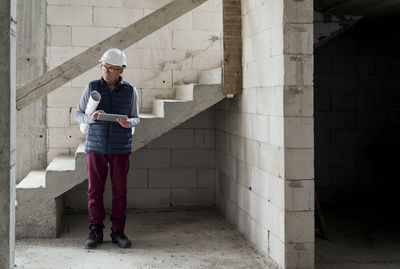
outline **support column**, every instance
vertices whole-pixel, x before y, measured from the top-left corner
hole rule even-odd
[[[0,149],[1,153],[0,158],[0,237],[0,269],[14,268],[15,227],[15,171],[16,149],[16,96],[15,94],[16,86],[16,13],[17,1],[4,0],[0,0],[0,56],[1,60],[0,69],[0,81],[2,82],[0,88],[0,111],[1,115],[0,120]]]

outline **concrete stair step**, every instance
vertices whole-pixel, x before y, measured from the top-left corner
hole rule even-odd
[[[18,189],[30,189],[41,188],[45,188],[46,183],[45,180],[45,170],[43,169],[39,170],[33,170],[15,187]]]
[[[67,156],[59,156],[54,159],[51,162],[48,166],[46,170],[46,172],[51,171],[74,171],[75,169],[75,156],[65,155]]]

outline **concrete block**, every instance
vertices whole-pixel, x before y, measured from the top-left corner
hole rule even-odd
[[[310,179],[314,178],[314,149],[285,149],[285,179],[293,180],[294,179]]]
[[[145,146],[148,148],[193,148],[194,146],[194,136],[195,130],[191,129],[174,129],[164,134]]]
[[[221,194],[222,194],[228,199],[236,204],[237,204],[239,192],[239,185],[225,174],[221,172],[219,175],[219,184],[218,186]]]
[[[224,173],[230,178],[236,181],[237,179],[237,164],[238,160],[230,155],[222,154],[222,157],[219,156],[217,159],[216,166],[216,168],[221,170]]]
[[[261,218],[260,217],[260,201],[257,195],[249,189],[239,185],[238,188],[238,206],[244,211],[251,217],[257,219]]]
[[[251,236],[251,228],[252,218],[244,211],[239,208],[240,209],[236,209],[237,211],[236,218],[234,223],[236,224],[239,231],[243,233],[246,237],[246,238],[250,238]]]
[[[71,46],[71,26],[65,26],[49,25],[47,28],[47,44],[51,46]]]
[[[144,49],[168,49],[172,48],[172,31],[170,30],[162,30],[160,29],[146,37],[133,45],[132,47]]]
[[[270,29],[267,29],[253,36],[246,38],[243,42],[243,59],[246,63],[250,62],[257,61],[269,58],[271,55],[271,36]]]
[[[270,198],[269,193],[270,195],[271,190],[270,186],[273,179],[271,175],[270,175],[266,172],[260,169],[248,166],[246,166],[242,168],[245,173],[243,174],[244,178],[243,180],[239,180],[239,182],[245,182],[250,187],[253,192],[265,200],[269,200]],[[241,184],[246,187],[247,185]],[[239,176],[239,179],[241,179],[241,176]],[[238,174],[241,175],[241,173]]]
[[[214,111],[210,109],[204,110],[206,111],[201,112],[183,123],[178,127],[180,128],[214,128]]]
[[[77,146],[84,138],[83,134],[81,134],[80,130],[77,128],[48,128],[48,147],[53,148],[72,148]]]
[[[357,59],[357,73],[360,74],[371,75],[375,73],[376,72],[375,69],[376,64],[375,61],[375,57],[371,56],[358,56]]]
[[[246,164],[246,163],[239,161],[237,163],[237,180],[238,184],[239,184],[245,188],[250,189],[248,190],[254,191],[253,184],[252,186],[252,181],[255,175],[254,174],[254,167],[251,166]]]
[[[357,94],[353,93],[348,93],[350,94],[344,93],[332,93],[332,110],[335,111],[356,111],[358,110],[358,106],[357,104],[358,98]]]
[[[178,18],[172,22],[163,27],[166,27],[164,28],[176,31],[174,30],[192,30],[193,26],[193,20],[192,13],[194,12],[189,12]]]
[[[52,25],[86,25],[84,26],[92,25],[92,7],[83,7],[65,6],[47,5],[47,24]]]
[[[143,8],[150,9],[148,8],[157,9],[169,3],[171,1],[169,0],[150,0],[152,1],[144,0],[123,0],[123,5],[124,7],[133,8],[139,8],[137,9]]]
[[[139,208],[143,209],[148,208],[155,208],[153,209],[161,208],[165,208],[170,207],[171,201],[171,193],[169,189],[136,189],[134,190],[129,190],[128,197],[128,208]]]
[[[147,88],[154,89],[166,89],[172,91],[172,70],[167,70],[155,69],[151,68],[153,69],[143,69],[141,73],[142,77],[142,82],[141,80],[142,88],[143,88],[149,89]]]
[[[178,168],[191,168],[189,167],[198,168],[211,168],[215,167],[215,154],[214,150],[202,149],[193,149],[195,150],[187,149],[172,149],[171,154],[171,166]]]
[[[290,211],[314,211],[314,180],[301,180],[299,181],[285,181],[285,193],[284,195],[285,199],[285,210]]]
[[[195,129],[195,147],[198,148],[213,148],[215,147],[214,134],[214,130],[212,129]]]
[[[171,160],[170,155],[170,150],[168,149],[141,149],[132,153],[131,158],[130,165],[131,163],[132,168],[169,168]]]
[[[319,112],[315,114],[314,123],[316,129],[321,130],[339,130],[354,129],[357,124],[357,119],[358,121],[357,115],[351,112]],[[369,118],[372,115],[368,115]]]
[[[94,45],[108,37],[114,34],[120,30],[120,28],[114,27],[115,28],[107,27],[93,27],[77,26],[73,26],[72,29],[72,46],[82,46],[89,47]],[[108,18],[110,17],[105,17]]]
[[[192,84],[197,82],[198,71],[196,70],[185,70],[187,69],[181,70],[177,69],[173,69],[172,72],[173,81],[173,85],[177,85]]]
[[[257,107],[257,102],[258,104],[257,97],[257,89],[255,88],[248,88],[243,90],[241,97],[239,101],[239,105],[238,110],[239,112],[248,113],[256,113]]]
[[[221,33],[219,32],[192,31],[175,30],[173,36],[173,49],[180,50],[190,49],[191,50],[221,50]]]
[[[56,157],[62,155],[70,155],[70,151],[69,148],[48,148],[47,151],[47,164],[48,164]]]
[[[254,166],[259,162],[260,154],[260,146],[261,144],[257,141],[249,139],[245,139],[244,142],[244,152],[243,150],[244,158],[244,162],[248,164],[249,165]]]
[[[250,238],[251,242],[255,244],[258,250],[265,255],[268,255],[268,247],[269,243],[268,236],[268,230],[266,229],[256,221],[253,219],[251,222],[251,229]]]
[[[102,75],[100,67],[100,63],[99,65],[87,71],[81,75],[71,81],[71,85],[76,88],[81,87],[83,92],[84,87],[91,81],[97,79],[99,79]]]
[[[198,77],[198,84],[222,84],[222,67],[218,67],[216,68],[204,71],[199,72]]]
[[[313,55],[313,23],[306,24],[292,23],[285,23],[283,31],[284,31],[284,53],[291,54],[304,54]]]
[[[134,168],[129,170],[128,175],[127,188],[130,189],[143,188],[147,188],[148,186],[148,169],[136,169]]]
[[[285,37],[283,29],[283,23],[278,23],[280,24],[275,24],[271,26],[270,31],[271,39],[271,46],[270,44],[271,50],[271,56],[275,56],[280,55],[284,53],[285,41]],[[278,1],[276,2],[280,2],[282,1]]]
[[[47,104],[48,108],[64,108],[77,107],[77,104],[78,105],[83,92],[83,88],[64,88],[62,87],[48,94],[47,99]]]
[[[285,160],[286,156],[284,156],[284,152],[283,148],[276,146],[263,143],[261,143],[260,146],[260,152],[259,150],[260,155],[259,155],[257,164],[259,168],[260,168],[275,176],[281,176],[281,178],[284,174],[285,168],[285,163],[287,163]]]
[[[232,155],[234,157],[244,162],[246,160],[245,157],[245,149],[246,140],[244,137],[233,135],[229,135],[229,134],[224,138],[228,140],[223,143],[227,145],[226,151],[225,152]],[[246,155],[247,156],[252,156],[250,155]],[[219,144],[217,141],[217,145]],[[250,153],[250,148],[249,151]]]
[[[192,12],[192,20],[193,24],[192,29],[196,31],[198,30],[202,31],[217,32],[222,32],[222,13],[220,10],[214,11],[206,11],[198,9],[194,9]]]
[[[357,56],[351,56],[347,55],[345,56],[335,55],[335,56],[331,58],[332,64],[332,71],[337,74],[355,74],[357,69]]]
[[[329,99],[323,99],[325,103],[318,103],[317,96],[314,103],[314,90],[312,86],[284,86],[284,112],[285,116],[299,116],[312,117],[314,110],[313,111],[314,106],[318,106],[319,105],[323,106],[323,109],[329,109],[330,103],[329,94],[324,95]],[[315,111],[319,111],[316,107],[315,107]]]
[[[316,149],[327,149],[331,147],[331,131],[327,130],[314,130],[314,134],[315,144],[314,144]],[[317,159],[317,156],[316,157]]]
[[[284,94],[282,86],[274,86],[270,87],[264,87],[256,88],[256,113],[263,115],[268,115],[283,116],[283,112],[284,108],[283,103],[284,99],[283,98]],[[285,108],[286,110],[286,103]]]
[[[301,212],[286,212],[285,217],[285,241],[289,243],[310,243],[314,242],[314,211],[303,211]]]
[[[198,169],[197,170],[197,187],[200,188],[214,188],[215,184],[215,175],[216,173],[215,169],[200,168]]]
[[[284,55],[285,66],[284,79],[286,85],[313,85],[313,71],[314,73],[313,64],[313,56],[308,56],[304,55],[302,56]]]
[[[317,90],[314,94],[314,108],[316,112],[325,111],[330,111],[331,109],[331,105],[332,99],[331,97],[332,93],[327,91],[323,91]]]
[[[313,122],[314,124],[313,118],[299,117],[284,117],[284,132],[281,133],[282,136],[284,136],[284,143],[286,148],[314,148],[314,127]]]
[[[69,127],[70,125],[70,117],[69,112],[71,111],[67,108],[47,108],[47,125],[49,128],[54,127]]]
[[[278,55],[266,59],[244,64],[243,69],[244,74],[243,79],[243,84],[244,88],[248,88],[270,86],[283,85],[284,73],[284,58],[282,55]]]
[[[149,188],[195,188],[197,184],[197,173],[196,169],[149,169]]]
[[[214,188],[191,189],[171,189],[171,200],[173,206],[210,206],[215,204],[214,193]]]
[[[193,58],[193,68],[197,70],[208,70],[213,69],[219,67],[221,67],[223,62],[223,55],[222,51],[202,51],[200,52],[195,54]]]
[[[310,243],[286,243],[285,246],[285,261],[287,268],[314,268],[314,262],[315,258],[314,249],[314,242]]]
[[[74,0],[47,0],[47,4],[50,5],[71,5],[73,1]]]
[[[289,0],[287,1],[283,1],[284,3],[284,21],[286,22],[301,23],[313,23],[313,16],[314,12],[313,7],[313,1],[311,0],[299,1],[293,0]]]
[[[126,27],[144,17],[143,9],[125,8],[120,8],[98,7],[94,7],[93,26],[114,27]]]
[[[71,0],[73,1],[73,5],[78,6],[91,6],[95,7],[99,6],[110,7],[122,7],[123,5],[123,0],[107,1],[109,0]]]
[[[260,210],[259,219],[257,219],[261,225],[267,229],[272,233],[276,234],[279,238],[284,238],[284,231],[285,233],[284,224],[284,211],[280,208],[277,207],[271,203],[261,198],[259,198],[259,204]]]
[[[197,8],[197,9],[202,10],[214,11],[218,10],[222,11],[222,1],[218,0],[208,0]]]
[[[315,54],[314,57],[314,66],[315,74],[327,74],[332,73],[332,69],[331,56],[329,55],[325,55]]]
[[[269,236],[269,252],[271,259],[275,261],[277,264],[283,268],[284,268],[285,264],[285,245],[282,240],[281,240],[276,236],[272,233],[270,231]]]

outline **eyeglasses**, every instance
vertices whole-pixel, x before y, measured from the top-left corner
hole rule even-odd
[[[114,73],[116,71],[122,70],[122,68],[119,68],[107,67],[103,65],[100,65],[101,69],[104,71],[106,71],[110,73]]]

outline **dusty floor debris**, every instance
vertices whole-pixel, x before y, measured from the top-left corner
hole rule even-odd
[[[20,240],[16,241],[16,268],[33,269],[46,269],[55,268],[62,269],[71,268],[75,269],[82,268],[116,268],[120,269],[159,268],[253,268],[277,268],[273,265],[268,263],[265,258],[250,247],[244,237],[229,224],[217,210],[213,209],[192,210],[181,209],[177,210],[151,211],[132,211],[128,213],[126,232],[129,238],[133,240],[133,249],[121,249],[111,242],[109,237],[110,229],[109,215],[107,215],[104,241],[97,249],[87,250],[82,247],[88,234],[86,213],[67,215],[64,220],[64,232],[60,238],[48,240],[40,239]]]

